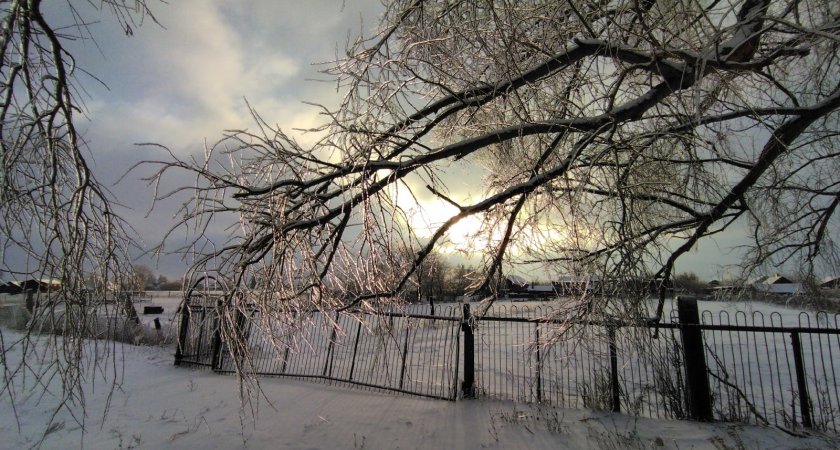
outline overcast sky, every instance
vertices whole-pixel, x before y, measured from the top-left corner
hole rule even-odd
[[[67,45],[79,65],[102,82],[77,72],[77,82],[86,92],[87,119],[80,125],[91,152],[90,158],[96,176],[126,208],[121,212],[136,230],[146,248],[154,247],[171,224],[175,203],[163,204],[148,214],[154,192],[138,180],[143,172],[133,173],[117,185],[111,186],[130,167],[140,160],[165,158],[165,153],[150,147],[138,147],[135,143],[152,142],[164,145],[180,156],[201,153],[204,141],[214,142],[225,129],[252,127],[244,98],[268,121],[291,133],[293,128],[308,128],[318,123],[318,110],[303,101],[334,105],[339,98],[335,85],[319,72],[320,65],[343,53],[348,39],[371,34],[384,7],[376,0],[327,0],[301,1],[260,0],[178,0],[167,4],[148,1],[161,26],[148,20],[128,38],[110,14],[81,10],[96,22],[89,27],[96,41],[78,40]],[[707,279],[725,276],[723,266],[738,261],[729,249],[740,242],[741,231],[735,230],[719,235],[716,241],[702,242],[698,249],[680,259],[677,271],[693,271]],[[181,276],[188,264],[173,257],[163,257],[158,264],[148,257],[137,260],[168,276]],[[58,27],[74,23],[63,1],[50,4],[48,19]]]
[[[297,1],[259,0],[182,0],[166,3],[148,0],[160,26],[148,20],[127,37],[111,13],[101,13],[80,2],[72,2],[88,21],[95,22],[89,28],[94,40],[77,40],[66,44],[78,65],[97,79],[77,71],[77,86],[83,87],[87,118],[79,124],[89,147],[94,174],[126,208],[121,213],[136,230],[147,249],[155,245],[172,222],[175,203],[161,205],[147,216],[154,192],[138,179],[143,172],[131,174],[118,184],[113,185],[125,171],[140,160],[165,158],[165,152],[149,147],[138,147],[137,143],[152,142],[164,145],[180,156],[201,153],[204,141],[212,142],[219,138],[223,130],[252,127],[245,99],[268,121],[295,135],[292,128],[309,128],[318,123],[318,110],[303,101],[334,105],[338,99],[335,84],[318,70],[344,52],[348,39],[371,34],[384,7],[378,0],[319,0]],[[74,24],[73,18],[65,2],[46,3],[48,20],[56,29]],[[156,271],[169,276],[180,276],[188,265],[177,258],[163,258]],[[145,258],[138,261],[154,266],[155,261]]]

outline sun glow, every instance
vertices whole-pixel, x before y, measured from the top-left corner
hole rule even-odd
[[[438,250],[444,253],[461,253],[468,257],[492,251],[502,241],[507,223],[505,219],[491,224],[482,213],[464,217],[450,227],[439,242]],[[439,198],[419,198],[412,195],[404,185],[397,189],[395,200],[405,215],[406,224],[418,239],[425,240],[431,238],[446,222],[460,213],[457,207]],[[571,236],[566,228],[558,222],[542,220],[537,224],[517,224],[513,231],[513,237],[506,250],[511,255],[523,256],[562,247],[573,247],[588,239],[579,235]],[[471,204],[470,198],[454,199],[462,204]]]
[[[441,199],[436,198],[426,199],[419,199],[410,194],[404,186],[397,188],[396,203],[404,212],[407,220],[407,224],[419,239],[430,239],[445,223],[459,213],[459,208]],[[487,244],[486,230],[482,230],[482,216],[475,215],[462,218],[448,229],[438,249],[446,253],[463,252],[471,253],[476,251],[483,245]]]
[[[449,220],[459,213],[458,208],[441,200],[434,200],[430,201],[422,201],[413,208],[407,211],[409,223],[415,233],[421,238],[430,238]],[[481,235],[482,219],[476,216],[468,216],[461,219],[449,228],[445,234],[443,244],[440,249],[445,252],[453,252],[457,251],[468,252],[474,251],[477,243],[476,241],[484,240]]]

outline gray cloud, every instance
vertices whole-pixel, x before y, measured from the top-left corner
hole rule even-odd
[[[334,84],[310,81],[325,78],[314,64],[329,61],[342,53],[348,40],[363,32],[369,34],[383,8],[377,0],[333,0],[305,1],[247,0],[232,2],[220,0],[181,0],[167,4],[150,2],[162,27],[148,21],[128,38],[108,13],[99,14],[80,1],[81,13],[100,22],[89,26],[96,43],[82,39],[68,44],[79,65],[107,85],[77,71],[87,107],[87,117],[82,124],[96,178],[109,186],[133,164],[145,159],[162,159],[165,153],[150,147],[137,147],[136,142],[153,142],[165,145],[182,157],[203,152],[203,141],[215,141],[225,129],[252,127],[244,97],[270,122],[279,124],[286,130],[311,127],[319,122],[318,110],[301,102],[306,101],[334,105],[339,97]],[[166,201],[148,214],[153,192],[138,179],[149,171],[137,171],[112,188],[115,197],[125,206],[120,213],[133,225],[147,249],[157,243],[173,222],[172,216],[180,201]],[[718,264],[729,264],[737,259],[722,253],[714,242],[703,242],[698,251],[685,256],[679,270],[693,270],[706,277],[715,277]],[[458,166],[443,178],[453,189],[476,193],[476,187],[469,180],[480,177],[478,169]],[[63,3],[51,4],[48,19],[60,26],[74,23]],[[159,271],[167,275],[180,275],[187,264],[172,258],[162,258]],[[719,236],[720,248],[739,242],[741,229]],[[420,200],[432,200],[432,195],[423,188],[416,190]],[[174,188],[186,180],[167,179],[165,188]],[[225,233],[221,228],[211,230],[216,239]],[[152,263],[147,257],[139,261]]]
[[[214,142],[225,129],[251,127],[252,123],[244,98],[271,123],[277,123],[287,130],[310,127],[318,123],[318,110],[301,102],[336,103],[338,98],[334,85],[310,81],[323,78],[314,64],[334,59],[337,51],[342,51],[349,36],[361,32],[362,23],[373,26],[383,6],[377,1],[346,0],[298,1],[253,0],[230,2],[219,0],[180,0],[169,4],[149,2],[161,26],[147,21],[128,38],[109,13],[97,11],[85,2],[73,2],[73,6],[90,24],[87,30],[71,27],[76,22],[67,3],[50,3],[47,15],[49,22],[71,34],[93,36],[96,40],[78,39],[66,44],[82,71],[76,71],[77,85],[86,106],[85,116],[79,123],[89,147],[94,176],[110,187],[129,167],[144,159],[162,159],[166,152],[134,145],[142,141],[163,144],[182,157],[203,152],[204,141]],[[123,207],[120,212],[136,230],[145,248],[155,245],[170,226],[179,200],[166,201],[148,213],[153,193],[139,178],[150,173],[142,170],[131,174],[110,190]],[[180,275],[186,265],[176,259],[162,258],[159,270],[166,275]],[[183,184],[184,180],[168,179],[165,188]],[[223,233],[222,229],[210,231],[218,239]],[[139,261],[152,263],[147,257]]]

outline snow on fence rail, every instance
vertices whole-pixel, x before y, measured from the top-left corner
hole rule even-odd
[[[838,432],[840,414],[840,360],[833,358],[840,348],[840,315],[802,314],[794,324],[782,320],[778,313],[706,312],[698,316],[695,305],[675,312],[663,323],[633,323],[610,320],[568,324],[550,319],[555,311],[551,306],[524,307],[496,306],[479,318],[471,315],[468,308],[442,308],[436,316],[398,312],[377,315],[355,312],[303,314],[290,323],[256,314],[236,319],[248,349],[245,364],[222,336],[225,327],[220,325],[221,297],[193,299],[182,318],[176,364],[204,365],[221,372],[233,372],[236,364],[257,374],[315,378],[442,399],[477,396],[540,403],[572,408],[588,408],[628,412],[647,417],[751,422],[792,428],[805,427]],[[560,334],[574,339],[553,339]]]

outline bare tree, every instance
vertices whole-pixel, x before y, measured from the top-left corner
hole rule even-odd
[[[88,25],[92,19],[76,8],[84,2],[51,3],[51,8],[63,8],[65,23],[50,22],[45,15],[41,0],[13,0],[0,3],[0,145],[0,274],[13,279],[48,279],[60,281],[61,287],[40,296],[23,338],[1,335],[3,384],[0,391],[15,397],[10,385],[28,377],[43,380],[45,390],[53,390],[49,380],[58,380],[59,410],[67,408],[84,422],[82,385],[84,370],[79,364],[92,347],[103,347],[102,343],[84,339],[96,335],[97,309],[105,306],[106,290],[123,285],[123,277],[131,276],[127,225],[115,215],[109,194],[91,173],[86,144],[77,127],[78,118],[84,114],[81,85],[76,81],[80,74],[85,74],[66,47],[67,41],[93,38]],[[127,35],[146,18],[152,18],[144,0],[105,0],[84,6],[113,15]],[[93,348],[95,371],[114,374],[117,366],[106,364],[110,354],[103,348]],[[27,364],[26,360],[37,350],[32,342],[39,339],[45,344],[39,351],[55,360],[52,364]],[[6,361],[7,350],[22,348],[20,361]],[[51,331],[64,335],[37,337],[38,331]]]
[[[131,276],[129,289],[134,290],[143,291],[148,287],[152,287],[155,280],[154,273],[151,268],[145,265],[138,265],[133,268],[132,278]]]
[[[687,292],[693,294],[698,294],[703,292],[707,286],[707,283],[702,280],[693,272],[686,273],[681,273],[672,277],[674,289]]]
[[[449,272],[447,275],[445,285],[445,294],[449,300],[455,300],[457,297],[466,295],[469,289],[473,270],[462,264],[459,265],[450,267]]]
[[[480,218],[481,280],[470,287],[493,298],[494,281],[517,264],[538,264],[550,273],[596,274],[604,279],[671,278],[675,262],[701,240],[745,223],[753,233],[748,265],[795,263],[813,271],[822,256],[832,254],[837,232],[835,212],[838,204],[837,109],[840,103],[838,60],[840,13],[836,2],[825,0],[538,2],[396,0],[390,3],[374,38],[356,41],[329,71],[346,94],[337,109],[324,108],[326,120],[317,143],[307,149],[253,112],[255,129],[235,131],[205,151],[205,159],[162,161],[153,183],[172,171],[184,170],[194,175],[193,201],[183,206],[183,223],[201,227],[235,214],[239,221],[227,244],[207,254],[201,264],[211,263],[240,287],[257,272],[263,294],[250,299],[265,313],[292,304],[320,308],[368,308],[395,300],[459,220]],[[423,189],[458,209],[426,237],[417,236],[400,199],[411,196]],[[586,296],[572,313],[599,311],[637,312],[640,301],[620,296]],[[456,197],[442,174],[481,166],[485,174],[468,202]],[[394,255],[407,249],[415,256],[410,264],[400,264]]]

